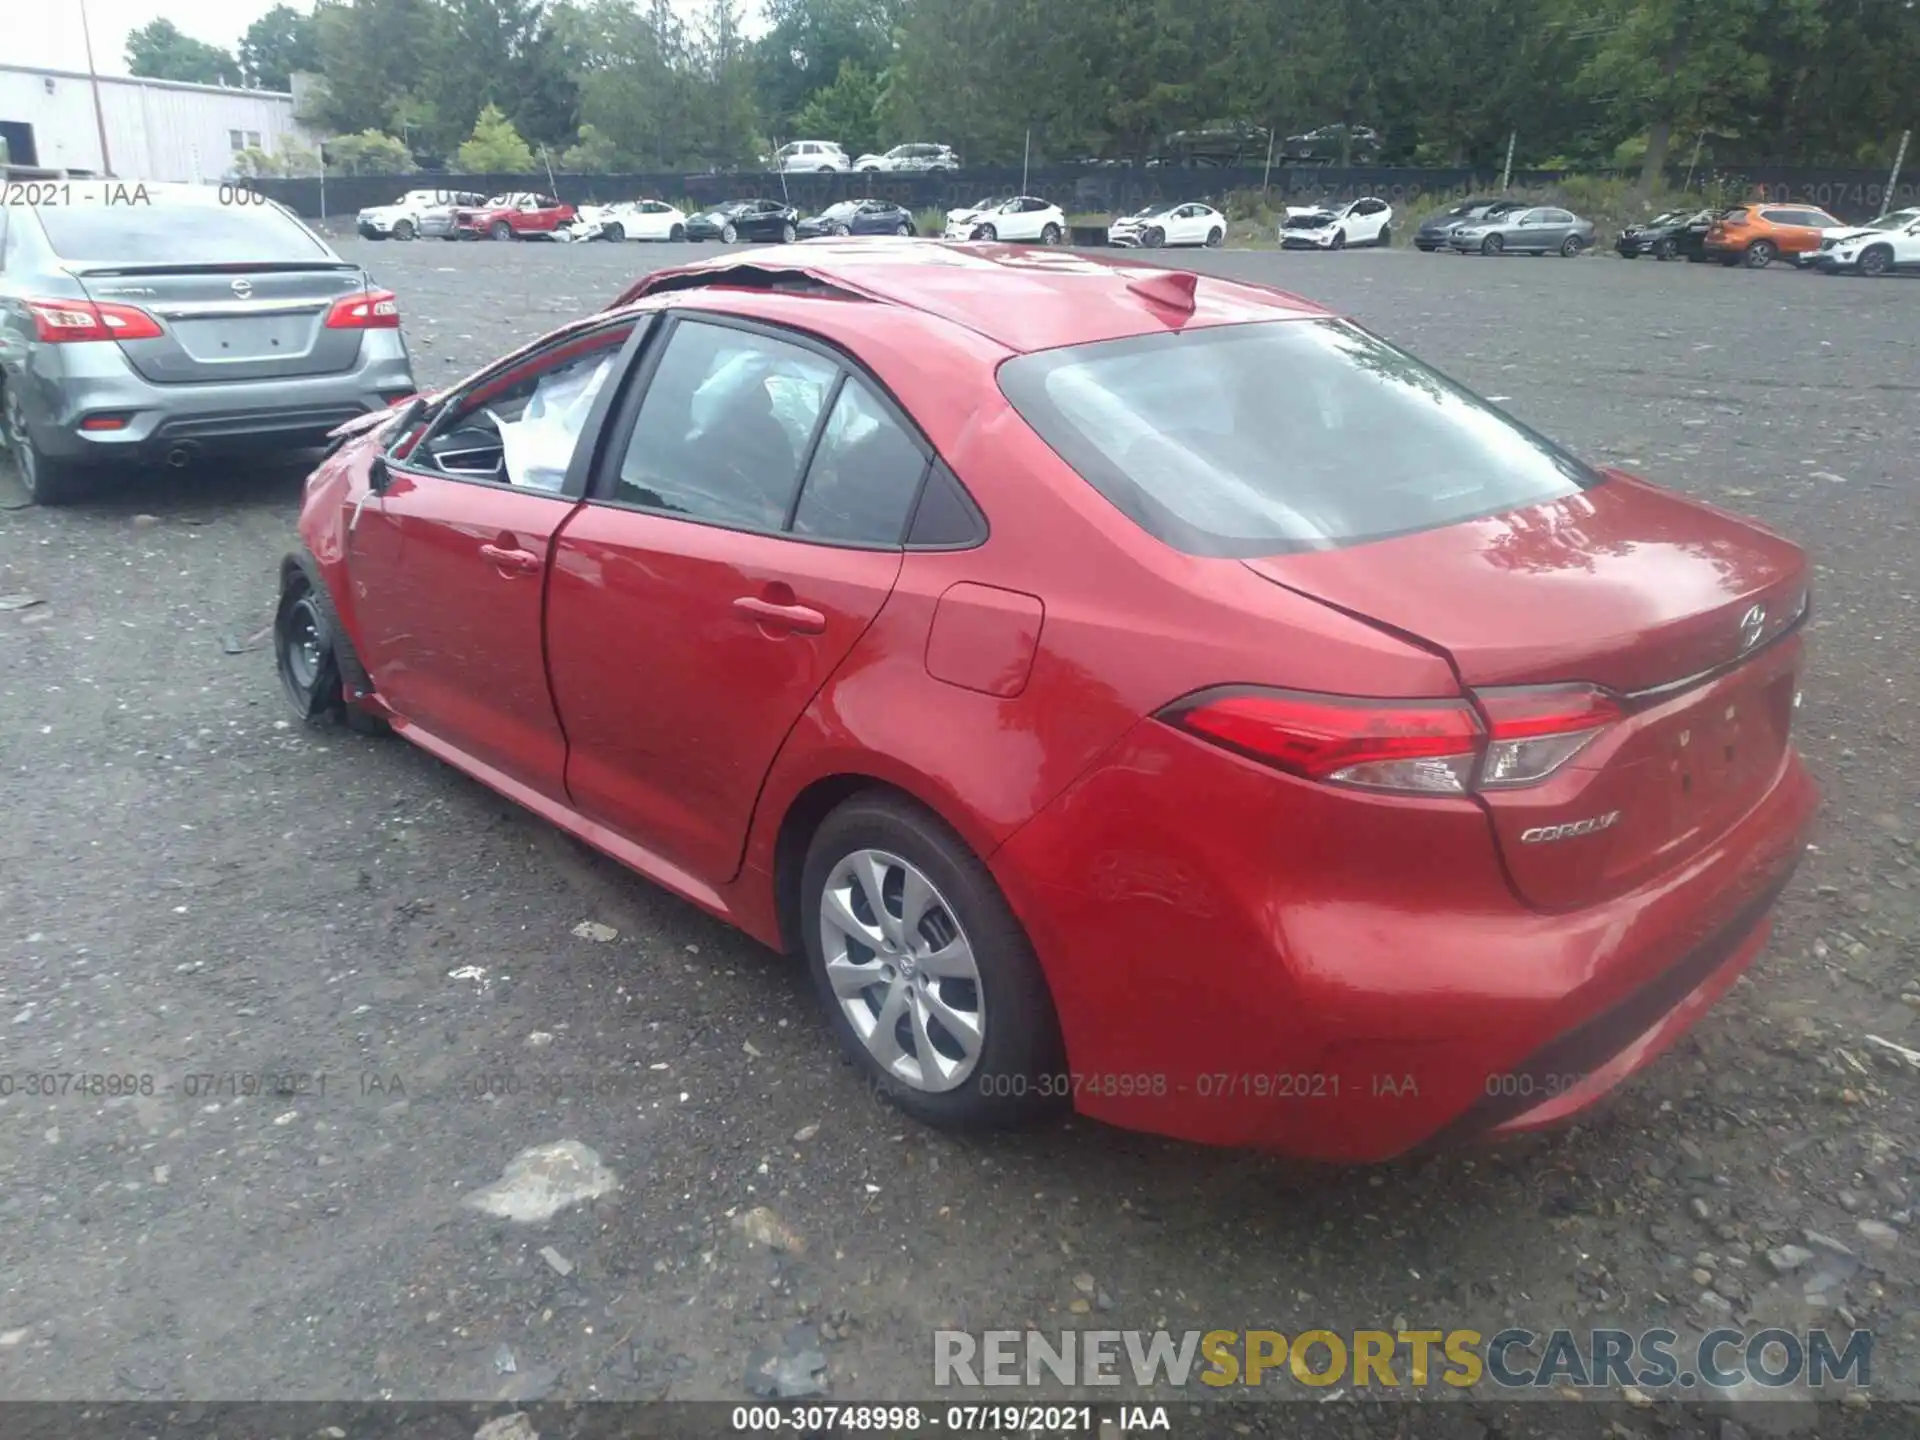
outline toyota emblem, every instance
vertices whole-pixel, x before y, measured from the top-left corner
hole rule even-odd
[[[1763,605],[1755,605],[1744,614],[1739,625],[1739,640],[1740,652],[1744,654],[1758,644],[1764,631],[1766,619],[1766,611]]]
[[[234,279],[231,283],[231,289],[237,297],[244,300],[250,296],[253,288],[247,279],[243,277]]]

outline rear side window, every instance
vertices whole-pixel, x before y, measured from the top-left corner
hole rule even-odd
[[[860,544],[899,545],[928,464],[921,448],[863,382],[850,376],[843,384],[805,478],[791,529],[797,534]]]
[[[1438,527],[1575,493],[1600,481],[1588,467],[1417,360],[1348,321],[1313,319],[1221,326],[1039,352],[1009,361],[998,372],[1004,394],[1024,418],[1070,466],[1147,532],[1185,553],[1214,556],[1249,556],[1335,547]]]
[[[83,204],[39,207],[36,214],[55,254],[63,260],[88,263],[203,264],[212,261],[233,265],[328,259],[327,252],[304,228],[277,207],[269,204],[170,203],[161,199],[151,203]]]

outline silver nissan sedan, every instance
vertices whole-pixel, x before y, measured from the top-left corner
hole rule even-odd
[[[50,180],[0,182],[0,445],[11,452],[32,500],[53,505],[76,497],[93,474],[159,463],[183,467],[196,459],[302,450],[320,445],[333,427],[411,396],[416,388],[395,298],[282,206],[236,187]]]

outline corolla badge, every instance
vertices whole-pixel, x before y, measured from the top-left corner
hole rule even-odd
[[[1765,607],[1761,605],[1754,605],[1742,617],[1739,624],[1739,652],[1743,654],[1754,648],[1758,643],[1765,629],[1766,617]]]
[[[246,278],[242,277],[234,279],[231,283],[231,288],[235,296],[243,300],[249,298],[254,288]]]
[[[1597,817],[1556,825],[1534,827],[1522,832],[1520,839],[1522,843],[1534,844],[1579,837],[1599,832],[1613,826],[1620,817],[1620,812],[1616,810]]]

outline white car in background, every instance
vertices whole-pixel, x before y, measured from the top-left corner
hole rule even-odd
[[[1387,246],[1391,240],[1392,207],[1378,197],[1365,197],[1340,206],[1289,207],[1279,227],[1278,238],[1283,249],[1342,249],[1349,245]]]
[[[1827,273],[1853,272],[1869,276],[1882,276],[1901,270],[1920,269],[1920,207],[1888,213],[1864,226],[1825,231],[1810,264]]]
[[[852,163],[843,148],[836,142],[805,140],[791,142],[780,147],[773,157],[773,169],[787,173],[827,173],[844,172],[852,169]]]
[[[400,241],[412,240],[422,233],[424,221],[430,212],[450,212],[455,206],[483,204],[487,197],[476,193],[445,190],[413,190],[391,204],[361,209],[356,216],[356,229],[363,238],[378,240],[390,238]],[[449,217],[447,228],[452,229]]]
[[[1108,230],[1108,242],[1111,246],[1148,248],[1191,245],[1218,246],[1223,243],[1227,226],[1226,216],[1203,202],[1152,205],[1111,223]]]
[[[1062,244],[1068,236],[1068,228],[1064,214],[1058,206],[1039,197],[1019,196],[1015,197],[990,197],[973,206],[948,211],[942,238],[953,240],[975,240],[1009,242],[1036,242],[1049,245]]]
[[[886,152],[861,154],[854,162],[854,168],[859,171],[882,172],[909,172],[922,173],[959,168],[959,160],[949,145],[913,143],[896,146]]]
[[[590,238],[619,243],[624,241],[677,242],[686,239],[686,215],[674,206],[658,200],[634,200],[605,206],[583,205],[578,208],[576,226],[589,232]]]

